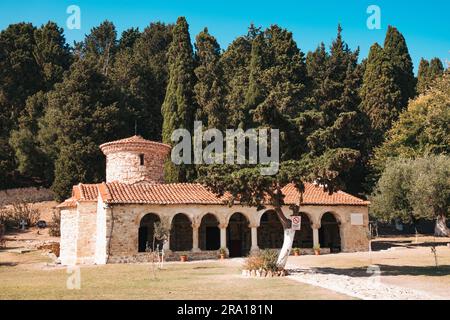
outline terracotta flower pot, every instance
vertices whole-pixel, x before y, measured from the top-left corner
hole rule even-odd
[[[294,251],[294,256],[300,256],[300,252],[296,251]]]
[[[224,260],[225,258],[225,254],[220,254],[220,260]]]
[[[316,250],[318,249],[314,250],[315,255],[320,255],[320,250]]]
[[[180,257],[180,261],[182,262],[186,262],[188,259],[189,258],[185,255],[181,255]]]

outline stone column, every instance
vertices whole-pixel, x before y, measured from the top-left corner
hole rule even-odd
[[[320,224],[313,223],[315,224],[312,225],[313,237],[313,247],[318,246],[320,244],[319,235]]]
[[[256,251],[260,251],[259,250],[257,239],[257,230],[258,226],[256,225],[250,225],[251,231],[251,250],[252,252]]]
[[[226,249],[228,255],[229,252],[227,246],[226,236],[226,232],[227,224],[221,224],[219,225],[220,231],[220,248],[222,248]]]
[[[193,246],[192,251],[194,252],[198,252],[202,251],[199,249],[199,227],[201,227],[197,224],[192,224],[193,232]]]

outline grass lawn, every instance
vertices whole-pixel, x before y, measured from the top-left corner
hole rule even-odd
[[[89,266],[81,267],[81,290],[69,290],[66,286],[68,276],[66,268],[47,266],[48,259],[37,252],[20,254],[0,252],[0,299],[214,299],[350,299],[350,297],[324,289],[300,283],[284,278],[258,279],[245,279],[240,276],[240,265],[237,261],[228,260],[221,262],[172,263],[164,265],[166,269],[158,271],[154,279],[150,264],[123,264],[100,266]]]

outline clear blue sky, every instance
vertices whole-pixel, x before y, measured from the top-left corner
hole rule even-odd
[[[305,52],[315,49],[319,42],[323,41],[328,45],[335,36],[337,23],[341,23],[344,30],[344,38],[352,49],[360,45],[362,58],[366,56],[371,45],[375,42],[382,43],[388,25],[394,25],[404,34],[416,69],[421,56],[429,59],[436,56],[443,60],[450,60],[450,0],[430,0],[426,1],[404,0],[354,0],[342,1],[322,0],[258,1],[250,0],[246,1],[230,0],[226,1],[204,0],[191,1],[185,0],[108,0],[93,1],[83,0],[38,0],[22,1],[0,0],[0,30],[12,23],[26,21],[39,25],[50,20],[54,21],[65,28],[65,34],[70,45],[75,40],[81,40],[92,28],[106,19],[114,22],[119,32],[130,27],[138,27],[142,30],[152,21],[174,22],[178,16],[185,15],[189,23],[192,38],[206,26],[224,48],[236,37],[245,33],[251,21],[258,26],[266,27],[272,24],[277,24],[292,31],[299,47]],[[371,3],[381,7],[381,30],[369,30],[366,26],[367,15],[366,10]],[[66,10],[69,5],[78,5],[81,9],[81,30],[67,30],[66,25],[67,15]]]

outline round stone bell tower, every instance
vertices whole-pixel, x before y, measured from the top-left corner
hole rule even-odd
[[[171,146],[161,143],[145,140],[141,136],[136,136],[103,144],[99,147],[106,156],[106,182],[117,182],[131,184],[140,182],[159,183],[164,183],[164,164],[171,150]]]

